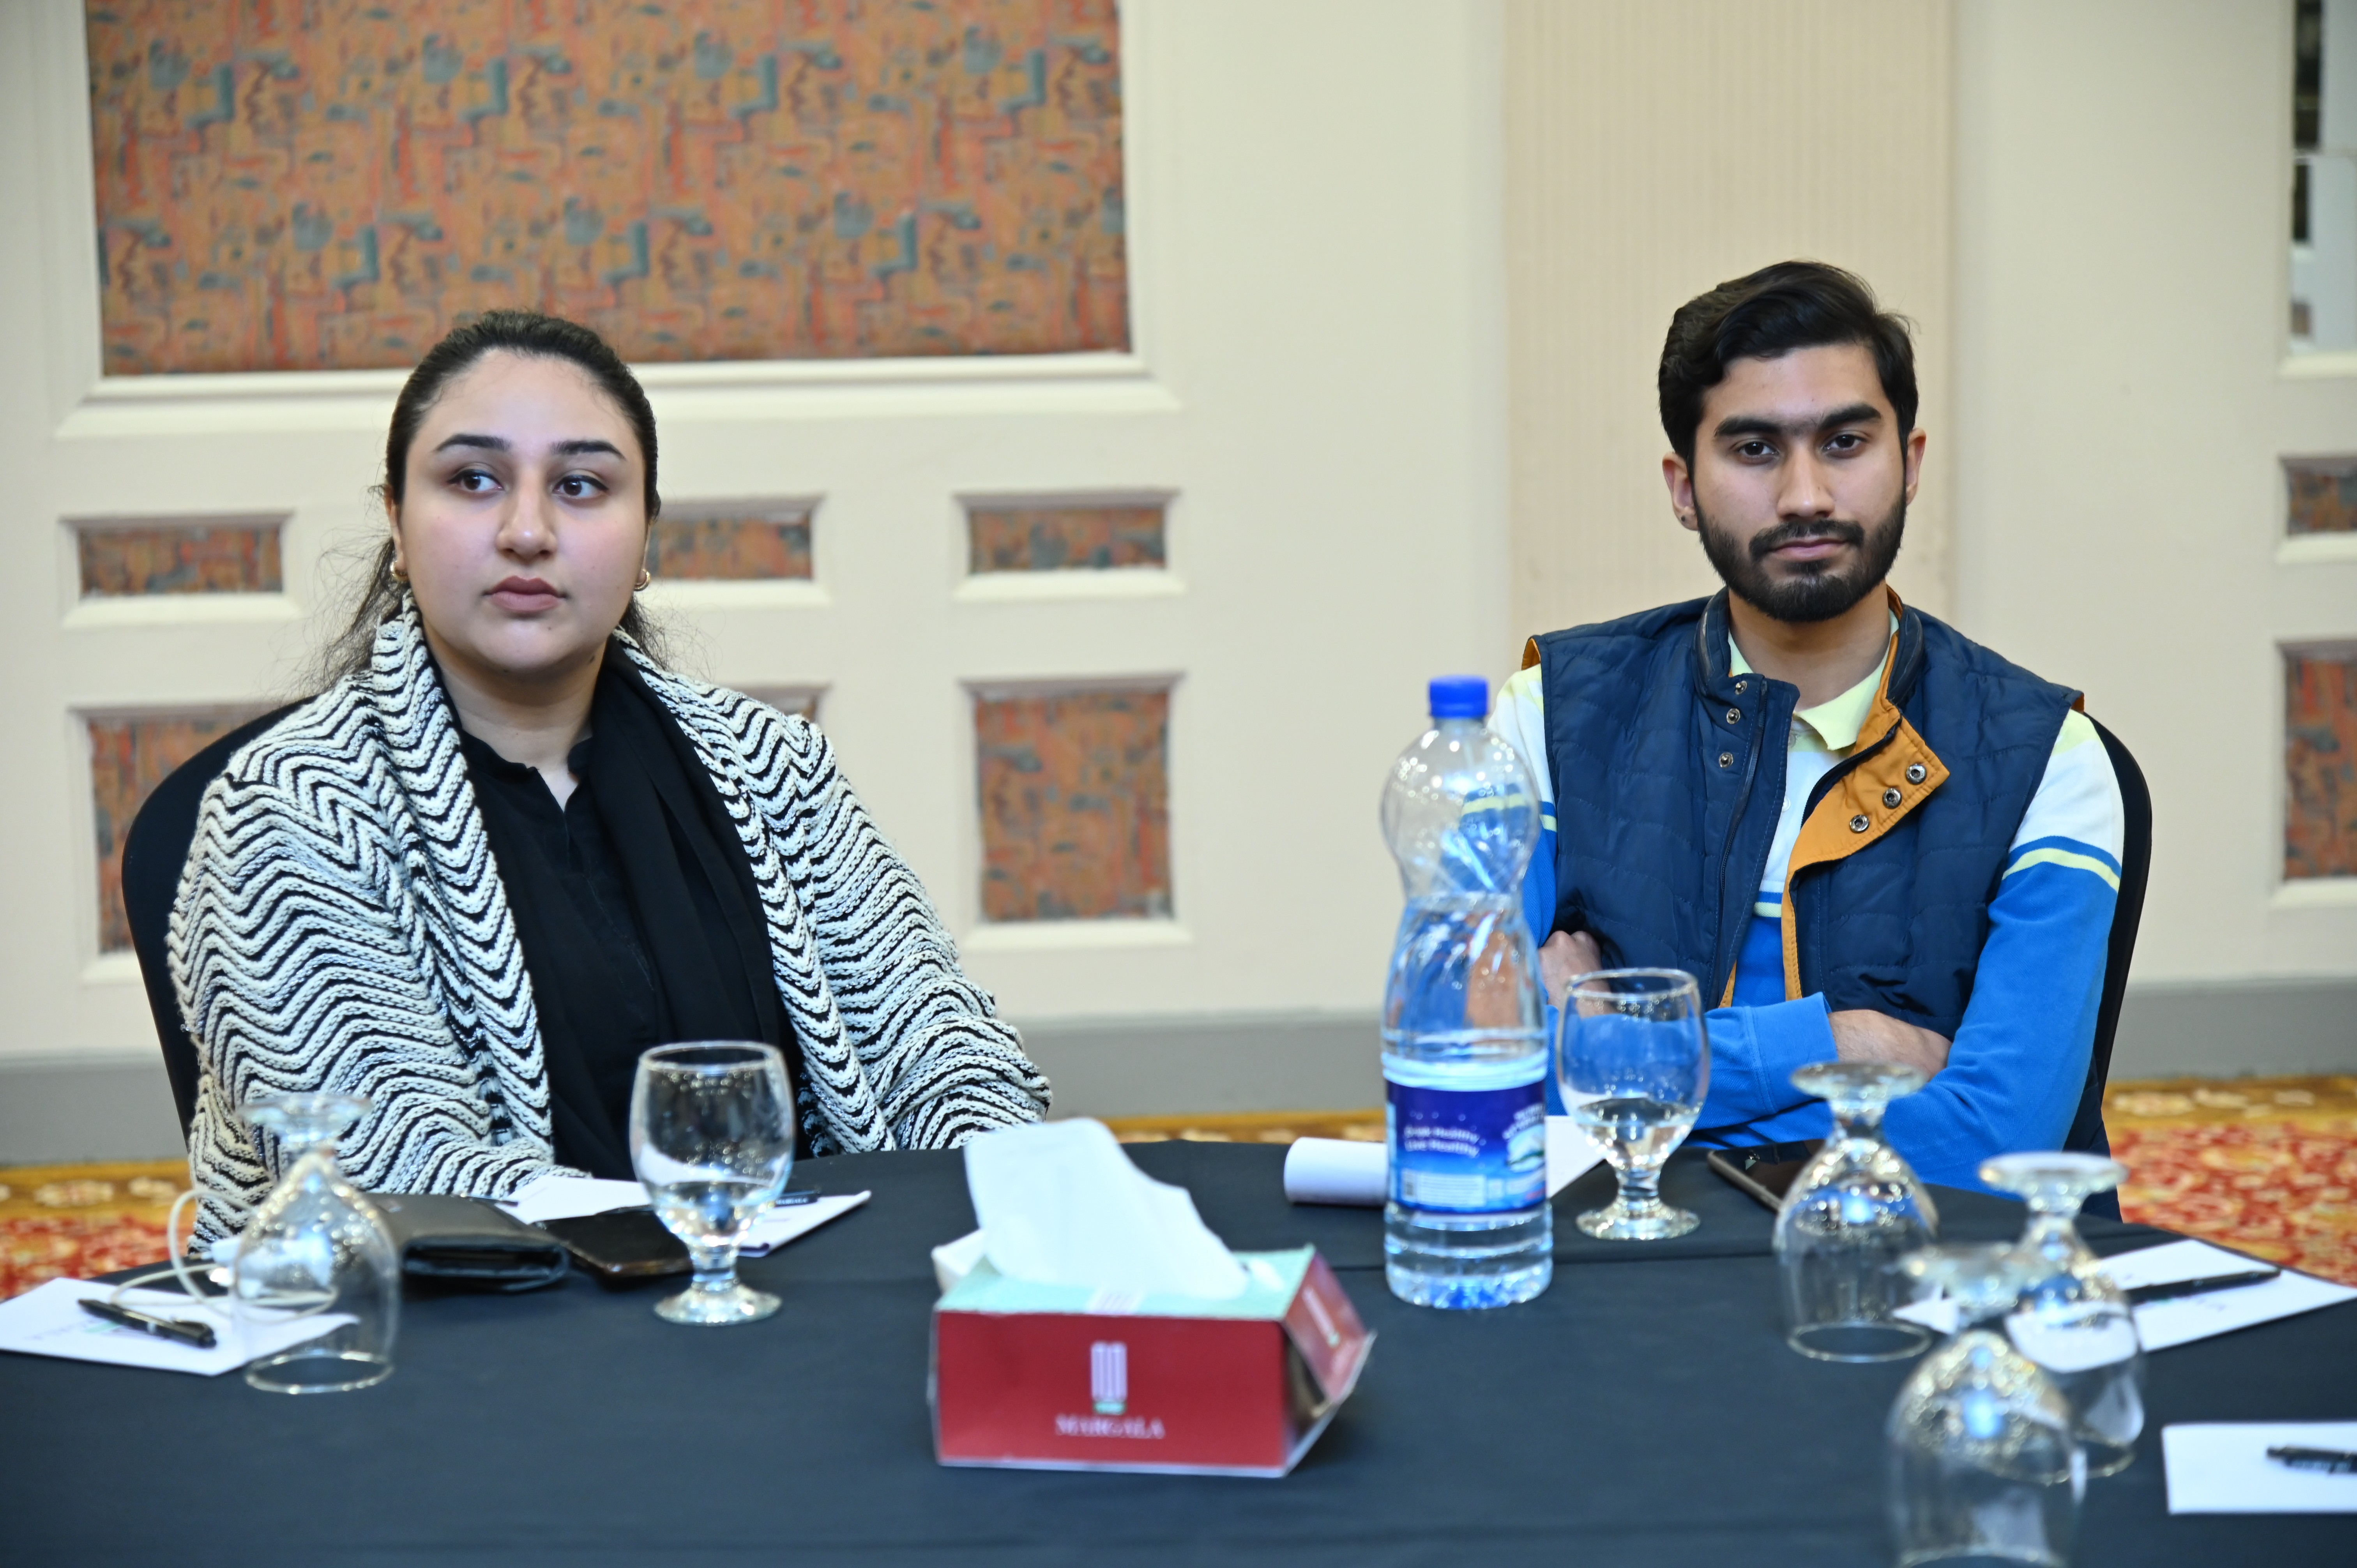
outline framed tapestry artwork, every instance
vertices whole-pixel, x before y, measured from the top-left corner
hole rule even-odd
[[[454,325],[498,306],[538,308],[592,325],[633,362],[1067,353],[1129,349],[1118,27],[1114,0],[86,0],[105,374],[405,368]]]

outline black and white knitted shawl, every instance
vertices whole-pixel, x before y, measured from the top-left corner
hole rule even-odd
[[[448,707],[412,603],[378,630],[370,670],[304,704],[238,752],[207,792],[170,923],[169,957],[178,1001],[203,1068],[189,1147],[208,1237],[234,1232],[276,1176],[232,1112],[268,1093],[328,1090],[368,1095],[374,1107],[340,1142],[339,1162],[362,1189],[503,1196],[554,1166],[548,1089],[532,986]],[[776,983],[802,1055],[801,1110],[805,1154],[954,1147],[978,1133],[1041,1117],[1050,1090],[987,993],[968,979],[919,881],[872,823],[814,726],[740,694],[655,668],[625,640],[622,647],[703,761],[749,856],[768,929]]]

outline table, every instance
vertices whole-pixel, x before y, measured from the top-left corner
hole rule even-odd
[[[1781,1344],[1767,1214],[1682,1152],[1665,1172],[1665,1195],[1703,1214],[1699,1230],[1671,1243],[1608,1245],[1578,1234],[1568,1217],[1601,1198],[1606,1173],[1593,1172],[1557,1200],[1555,1283],[1534,1303],[1486,1313],[1437,1313],[1402,1305],[1383,1286],[1378,1215],[1285,1203],[1277,1147],[1171,1143],[1131,1147],[1141,1168],[1190,1187],[1208,1223],[1239,1250],[1317,1242],[1380,1337],[1358,1391],[1294,1475],[1280,1480],[945,1469],[933,1463],[925,1392],[932,1247],[973,1228],[956,1154],[856,1155],[803,1163],[795,1185],[876,1194],[869,1205],[743,1272],[788,1305],[766,1324],[719,1330],[676,1328],[653,1317],[654,1289],[611,1292],[581,1276],[532,1295],[413,1297],[405,1306],[394,1377],[360,1394],[290,1400],[218,1380],[0,1354],[0,1561],[86,1564],[695,1564],[710,1563],[1462,1564],[1510,1553],[1537,1561],[1729,1568],[1734,1563],[1887,1564],[1880,1423],[1910,1364],[1854,1368],[1804,1360]],[[2158,1354],[2149,1360],[2150,1422],[2132,1468],[2089,1487],[2078,1564],[2349,1563],[2357,1560],[2357,1517],[2167,1517],[2158,1434],[2163,1422],[2357,1416],[2357,1303]],[[1947,1239],[2007,1239],[2022,1211],[2007,1200],[1939,1189]],[[2088,1220],[2090,1244],[2108,1252],[2161,1239],[2140,1227]]]

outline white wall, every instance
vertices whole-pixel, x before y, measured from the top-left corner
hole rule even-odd
[[[710,674],[735,684],[831,683],[825,714],[853,779],[968,945],[969,965],[1017,1019],[1328,1011],[1372,1019],[1397,908],[1397,884],[1375,828],[1375,797],[1389,757],[1420,728],[1426,677],[1492,663],[1507,621],[1498,14],[1394,0],[1129,0],[1125,15],[1136,356],[1041,375],[1015,361],[930,363],[905,373],[823,365],[651,371],[672,499],[817,494],[820,587],[699,611]],[[0,1060],[125,1060],[155,1050],[131,961],[95,954],[86,775],[73,707],[254,698],[282,687],[313,630],[292,618],[317,601],[321,551],[365,535],[393,377],[207,379],[163,400],[100,388],[78,7],[70,0],[0,5],[0,526],[21,569],[0,575],[0,725],[12,738],[0,800]],[[1175,673],[1172,765],[1176,921],[1154,929],[980,934],[970,681]],[[1170,488],[1177,594],[995,602],[958,594],[954,496],[966,491]],[[290,604],[225,623],[187,599],[98,618],[74,607],[66,516],[288,508]]]
[[[2134,972],[2141,983],[2357,975],[2357,883],[2283,887],[2283,640],[2357,637],[2357,542],[2286,550],[2281,455],[2357,451],[2357,364],[2317,355],[2286,367],[2291,47],[2289,0],[1979,0],[1958,10],[1957,508],[1958,614],[1965,630],[2042,674],[2085,689],[2089,711],[2123,736],[2150,776],[2157,818],[2153,879]],[[2208,1060],[2227,1070],[2269,1042],[2222,1032]],[[2357,1058],[2357,1020],[2337,1047]],[[2122,1071],[2137,1065],[2124,1034]]]
[[[1658,469],[1668,444],[1658,420],[1654,377],[1671,315],[1679,305],[1719,282],[1794,256],[1829,261],[1861,273],[1889,306],[1914,317],[1929,459],[1894,581],[1910,602],[1942,616],[1951,607],[1951,484],[1958,462],[1947,391],[1954,357],[1951,296],[1951,7],[1947,0],[1517,0],[1508,7],[1507,143],[1515,590],[1513,628],[1490,658],[1511,670],[1526,634],[1609,618],[1715,591],[1719,585],[1694,537],[1674,522]]]

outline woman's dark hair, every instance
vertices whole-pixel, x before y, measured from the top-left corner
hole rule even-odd
[[[659,515],[656,424],[645,392],[624,362],[595,330],[570,321],[528,310],[493,309],[454,329],[429,350],[406,380],[394,405],[388,434],[383,480],[374,492],[390,509],[404,500],[407,456],[424,418],[451,381],[494,350],[565,360],[582,369],[615,403],[633,429],[643,456],[643,496],[650,529]],[[378,550],[350,620],[320,656],[317,684],[320,689],[366,670],[377,628],[398,612],[402,586],[390,575],[396,548],[389,537]],[[634,596],[621,618],[619,627],[653,656],[662,639]]]
[[[1904,317],[1881,310],[1868,285],[1852,273],[1823,263],[1789,260],[1721,285],[1686,303],[1673,316],[1657,373],[1660,411],[1665,434],[1680,456],[1692,465],[1706,392],[1724,379],[1729,362],[1743,358],[1775,358],[1796,349],[1855,344],[1868,349],[1875,360],[1883,391],[1896,413],[1901,437],[1912,432],[1919,402],[1909,324]]]

